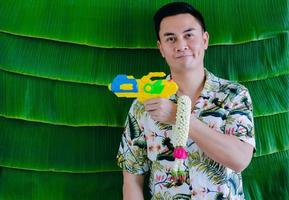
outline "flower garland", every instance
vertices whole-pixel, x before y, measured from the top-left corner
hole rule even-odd
[[[188,157],[188,153],[186,150],[186,145],[188,137],[191,111],[191,101],[189,97],[187,96],[180,96],[178,100],[177,107],[176,119],[176,123],[172,128],[173,132],[172,137],[172,143],[174,147],[173,156],[175,159],[174,163],[175,162],[173,167],[172,172],[173,179],[181,184],[185,181],[185,169],[184,162],[187,157]]]

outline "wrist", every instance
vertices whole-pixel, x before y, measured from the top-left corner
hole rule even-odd
[[[189,133],[190,138],[193,138],[195,136],[196,132],[196,123],[198,119],[192,114],[191,114],[190,118]]]
[[[177,110],[177,105],[175,102],[174,105],[173,104],[171,115],[172,113],[171,117],[172,115],[171,124],[174,125],[176,124]]]

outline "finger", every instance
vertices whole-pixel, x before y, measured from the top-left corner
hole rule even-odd
[[[154,111],[148,111],[151,116],[153,115],[154,116],[158,115],[158,111],[156,110],[152,110]]]
[[[155,99],[150,99],[145,101],[144,104],[145,105],[150,105],[159,103],[161,100],[161,98],[153,98]]]
[[[159,109],[159,105],[157,104],[151,104],[146,106],[145,105],[145,110],[151,112],[149,111],[154,111]]]
[[[158,110],[153,110],[155,111],[151,111],[149,112],[150,116],[155,117],[153,118],[159,117],[159,113]]]

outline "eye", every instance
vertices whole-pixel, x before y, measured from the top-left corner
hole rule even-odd
[[[193,36],[193,34],[191,33],[189,33],[184,36],[187,38],[192,38]]]
[[[165,41],[171,43],[175,42],[175,38],[173,37],[167,37]]]

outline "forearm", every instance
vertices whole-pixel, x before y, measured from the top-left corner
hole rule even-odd
[[[241,171],[246,168],[250,161],[252,156],[253,147],[250,145],[239,140],[236,136],[230,135],[221,134],[209,127],[204,123],[194,117],[191,117],[190,126],[189,136],[192,140],[196,142],[200,149],[208,156],[212,159],[219,163],[236,171]]]
[[[143,190],[141,188],[134,186],[132,187],[127,185],[123,185],[123,199],[126,200],[134,200],[139,199],[137,200],[142,200],[144,199],[143,194]]]
[[[144,177],[141,175],[136,175],[130,174],[127,172],[123,172],[124,177],[123,188],[123,199],[126,200],[142,200],[144,199],[143,192],[143,185]]]

